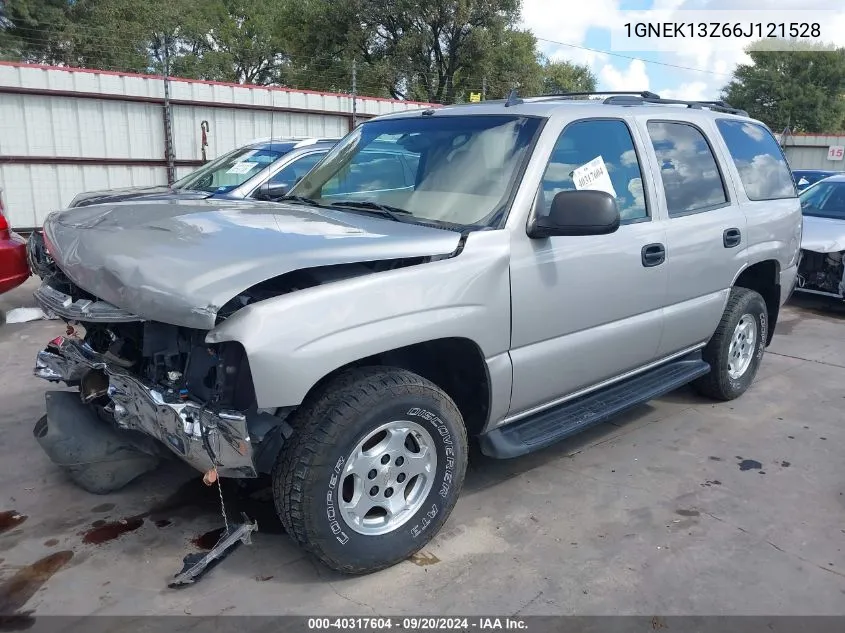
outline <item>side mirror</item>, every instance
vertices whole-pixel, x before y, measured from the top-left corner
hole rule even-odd
[[[539,239],[555,236],[570,236],[603,235],[613,233],[619,228],[621,220],[615,198],[605,191],[589,190],[573,190],[556,193],[547,216],[535,215],[528,232],[530,238]]]
[[[289,183],[272,183],[268,181],[260,186],[255,197],[258,199],[272,201],[284,197],[290,189]]]

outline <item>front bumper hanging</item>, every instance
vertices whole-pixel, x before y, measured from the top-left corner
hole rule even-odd
[[[106,394],[111,400],[106,409],[111,412],[118,426],[122,428],[141,432],[158,440],[191,466],[203,473],[215,468],[220,477],[253,478],[258,476],[245,415],[238,411],[218,409],[200,403],[167,398],[163,393],[121,368],[107,363],[100,354],[78,339],[59,337],[37,354],[34,375],[49,381],[78,384],[91,372],[99,372]]]

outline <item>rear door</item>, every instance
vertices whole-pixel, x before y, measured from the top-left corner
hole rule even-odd
[[[747,245],[750,265],[756,263],[762,259],[776,257],[784,269],[795,264],[800,244],[800,233],[796,232],[796,223],[800,215],[800,205],[788,164],[781,148],[770,131],[761,124],[752,121],[726,117],[715,119],[715,125],[730,157],[729,168],[735,175],[739,205],[747,220]]]
[[[642,116],[637,120],[644,136],[649,139],[649,153],[662,187],[658,200],[668,218],[666,225],[667,254],[666,263],[668,278],[663,334],[657,352],[658,357],[669,355],[708,340],[713,333],[721,317],[729,289],[746,259],[746,218],[736,203],[736,190],[730,171],[725,168],[727,159],[720,147],[711,140],[717,133],[711,120],[703,117],[697,118],[695,122],[667,117]]]

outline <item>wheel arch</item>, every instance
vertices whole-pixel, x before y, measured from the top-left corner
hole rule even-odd
[[[777,260],[767,259],[749,265],[740,271],[733,283],[733,287],[741,287],[758,292],[763,298],[767,307],[768,327],[767,331],[766,346],[770,344],[773,338],[779,314],[781,293],[780,281],[781,265]]]
[[[485,358],[478,344],[469,338],[459,337],[449,337],[427,341],[385,351],[352,361],[330,372],[317,381],[308,392],[304,401],[319,397],[335,377],[348,370],[356,367],[381,366],[395,367],[416,373],[439,387],[452,398],[462,415],[468,435],[478,435],[485,427],[490,416],[492,394],[491,379]]]

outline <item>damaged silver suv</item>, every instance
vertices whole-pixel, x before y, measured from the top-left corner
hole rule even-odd
[[[82,486],[96,493],[119,487],[145,471],[165,446],[211,480],[271,475],[277,511],[290,536],[335,570],[366,573],[395,564],[423,547],[444,524],[458,499],[467,466],[467,438],[475,438],[486,456],[509,458],[535,451],[687,383],[719,401],[737,398],[751,385],[783,304],[794,286],[802,229],[801,209],[787,163],[768,128],[722,102],[679,102],[645,93],[529,97],[388,115],[370,120],[351,132],[279,202],[147,201],[101,204],[54,213],[45,222],[43,243],[31,243],[31,263],[44,281],[35,295],[42,307],[68,321],[68,335],[53,340],[37,356],[35,375],[80,388],[78,392],[47,392],[47,412],[34,432],[41,446]]]

